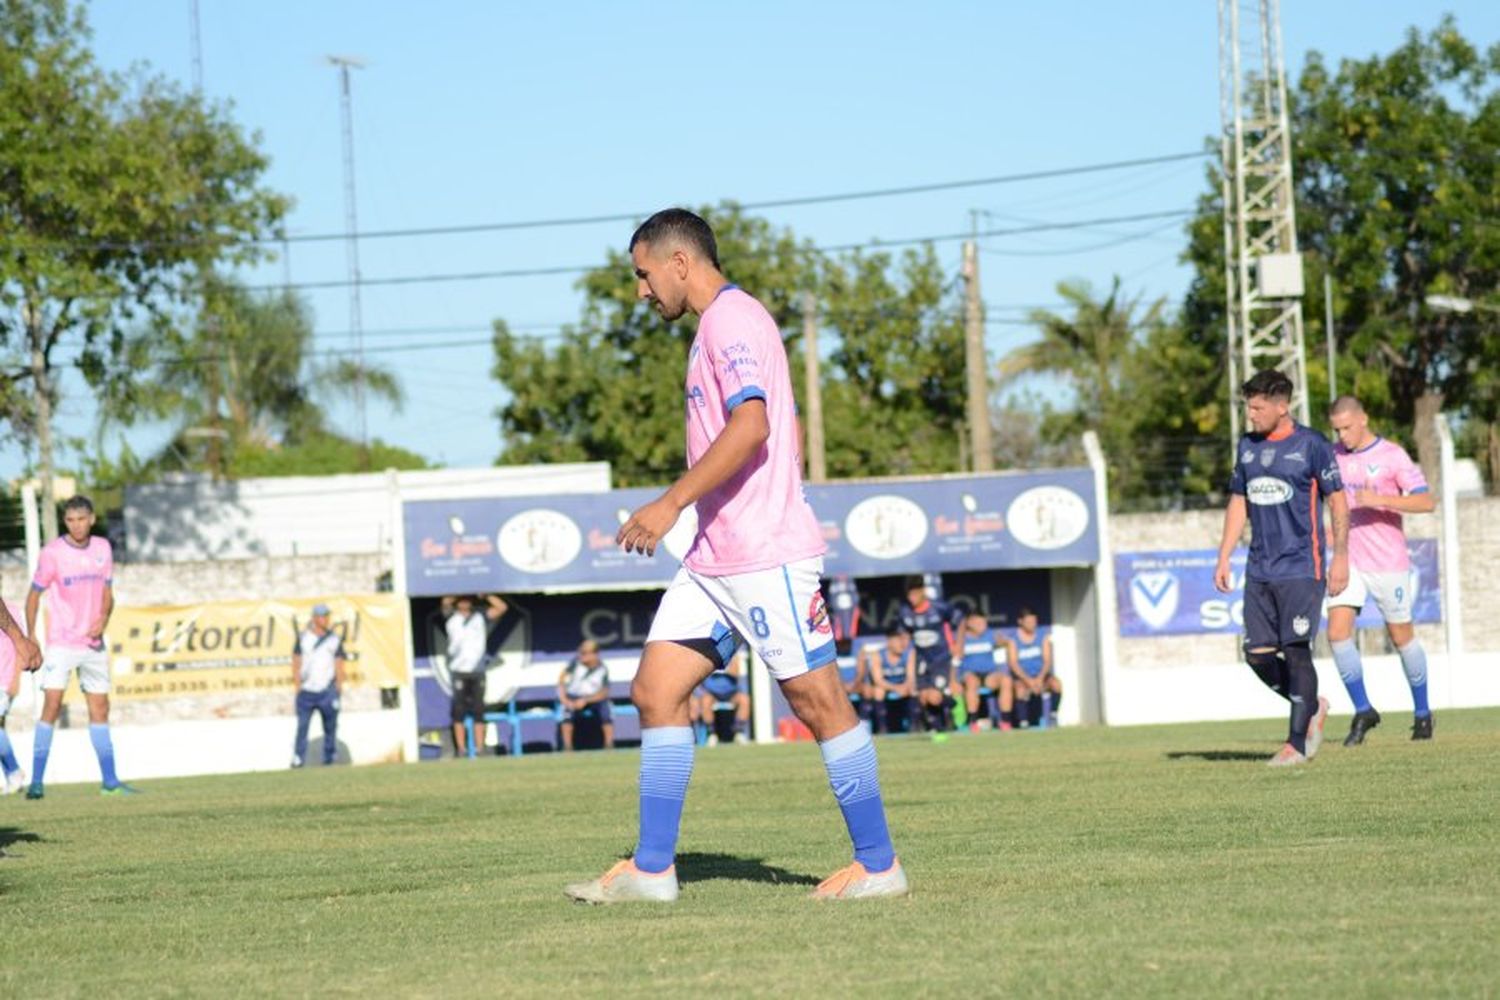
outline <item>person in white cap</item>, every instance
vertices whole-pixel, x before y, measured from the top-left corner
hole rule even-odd
[[[296,703],[297,726],[291,767],[300,769],[306,761],[309,727],[314,712],[320,714],[324,738],[322,758],[325,765],[333,764],[336,756],[337,723],[346,657],[342,637],[330,628],[331,610],[327,604],[319,603],[313,607],[310,623],[297,636],[292,655],[293,682],[297,686]]]

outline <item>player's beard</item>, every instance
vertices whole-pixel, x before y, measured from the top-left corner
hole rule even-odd
[[[661,299],[654,299],[654,306],[664,321],[670,323],[680,318],[687,310],[685,302],[670,306]]]

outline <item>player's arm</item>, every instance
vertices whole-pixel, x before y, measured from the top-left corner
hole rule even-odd
[[[302,656],[300,652],[300,647],[295,647],[291,659],[292,682],[294,689],[300,688],[302,672]]]
[[[32,642],[10,614],[3,601],[0,601],[0,629],[11,641],[15,649],[17,665],[24,671],[36,670],[40,665],[40,651],[36,644]],[[28,606],[30,603],[30,596],[28,596]]]
[[[1328,501],[1333,547],[1333,557],[1328,576],[1328,592],[1330,596],[1337,596],[1347,587],[1349,576],[1348,552],[1349,512],[1347,496],[1342,489],[1329,495]]]
[[[1042,639],[1042,667],[1037,678],[1039,688],[1051,676],[1053,669],[1053,646],[1050,634]]]
[[[1226,507],[1225,517],[1214,580],[1216,588],[1224,594],[1232,590],[1231,581],[1230,558],[1242,535],[1248,519],[1248,511],[1245,495],[1238,493],[1232,494]]]
[[[561,705],[567,709],[572,709],[572,705],[566,691],[566,682],[569,671],[569,667],[565,666],[559,675],[557,685],[558,699]]]
[[[1402,513],[1430,513],[1436,509],[1437,497],[1429,491],[1390,496],[1377,494],[1367,490],[1360,490],[1356,495],[1356,505],[1360,507],[1389,510]]]
[[[106,583],[103,588],[100,615],[88,633],[91,638],[99,639],[103,637],[113,610],[114,602],[112,584]]]
[[[507,613],[509,606],[505,600],[497,594],[489,594],[484,597],[487,605],[485,612],[486,616],[491,622],[498,621]]]
[[[335,667],[335,675],[334,684],[336,693],[341,693],[343,687],[346,679],[346,654],[341,641],[338,650],[336,651],[334,663]]]
[[[683,510],[736,474],[759,453],[771,434],[765,400],[751,397],[733,408],[723,432],[715,439],[701,459],[672,485],[662,496],[636,510],[618,532],[616,542],[628,552],[641,552],[652,556],[661,538],[670,530]]]

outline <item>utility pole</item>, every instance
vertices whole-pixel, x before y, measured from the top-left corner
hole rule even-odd
[[[970,455],[974,472],[993,471],[993,452],[989,411],[989,390],[976,241],[970,240],[964,243],[962,271],[966,295],[965,330],[967,389],[967,413],[971,442]]]
[[[22,316],[26,331],[32,381],[35,424],[38,452],[38,468],[41,491],[41,534],[43,545],[58,537],[55,456],[52,404],[52,383],[45,350],[46,333],[43,316],[29,298],[22,303]]]
[[[817,343],[817,299],[809,290],[803,297],[803,327],[806,387],[805,392],[809,481],[819,483],[826,481],[827,475],[824,441],[820,375],[820,359]]]
[[[190,0],[190,13],[192,68],[193,87],[195,94],[201,96],[203,87],[203,72],[199,4],[199,0]]]
[[[344,188],[345,202],[346,254],[350,283],[350,327],[354,341],[356,358],[355,399],[358,414],[362,469],[368,469],[369,446],[366,401],[361,299],[361,278],[358,255],[358,232],[350,70],[364,68],[365,62],[357,57],[329,55],[328,62],[338,68],[340,76]]]
[[[1231,442],[1239,440],[1241,416],[1238,388],[1254,371],[1275,367],[1293,383],[1293,415],[1306,425],[1310,416],[1305,366],[1302,300],[1303,276],[1296,235],[1291,149],[1278,0],[1219,0],[1221,141]]]

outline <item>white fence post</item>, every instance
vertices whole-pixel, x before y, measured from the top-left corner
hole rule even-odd
[[[1434,418],[1440,449],[1440,481],[1438,485],[1441,515],[1441,572],[1443,613],[1446,643],[1446,675],[1445,690],[1449,707],[1454,703],[1454,678],[1464,653],[1461,607],[1462,588],[1460,566],[1459,528],[1458,524],[1454,444],[1450,428],[1443,414],[1439,413]]]
[[[1099,556],[1093,570],[1093,581],[1095,589],[1096,627],[1095,661],[1092,665],[1097,701],[1095,708],[1098,723],[1109,723],[1107,678],[1118,662],[1118,614],[1114,566],[1110,540],[1108,501],[1108,477],[1106,460],[1097,434],[1090,430],[1083,434],[1083,446],[1094,477],[1095,503]],[[1087,720],[1089,713],[1085,712],[1083,717]]]

